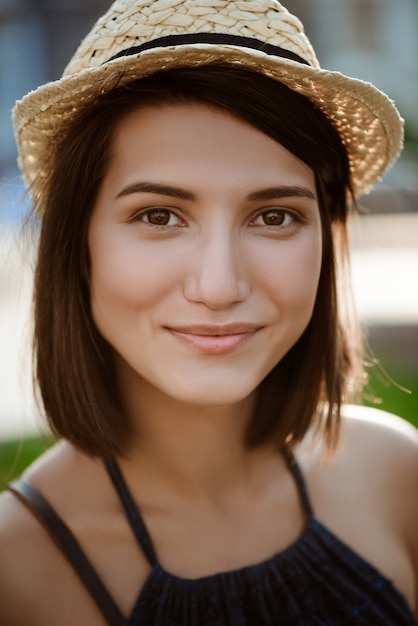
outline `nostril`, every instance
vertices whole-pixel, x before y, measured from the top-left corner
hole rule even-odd
[[[247,265],[245,252],[240,241],[237,237],[235,232],[227,231],[223,220],[223,228],[221,233],[219,226],[210,233],[205,232],[196,244],[196,248],[189,260],[189,266],[185,277],[184,294],[187,300],[202,303],[212,309],[219,309],[228,307],[234,303],[239,302],[246,298],[250,292],[250,288],[247,278]]]
[[[184,283],[184,295],[187,300],[205,304],[208,308],[215,309],[219,309],[228,307],[234,303],[243,301],[249,295],[250,291],[249,283],[235,274],[223,269],[214,267],[211,271],[200,272],[195,268],[190,271]]]

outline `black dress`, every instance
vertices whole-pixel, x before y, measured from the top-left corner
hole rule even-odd
[[[285,550],[258,564],[197,579],[184,579],[168,573],[159,564],[150,536],[118,466],[114,460],[105,461],[106,468],[122,504],[132,530],[152,569],[138,597],[130,617],[126,620],[122,615],[85,556],[73,535],[38,491],[22,480],[15,481],[9,487],[35,514],[50,532],[89,590],[109,624],[115,626],[265,626],[417,626],[416,621],[404,597],[389,580],[324,526],[314,515],[303,477],[292,455],[287,454],[286,459],[297,486],[307,517],[307,524],[299,539]]]

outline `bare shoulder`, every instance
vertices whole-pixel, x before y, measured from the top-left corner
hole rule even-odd
[[[128,615],[149,572],[149,565],[145,557],[138,551],[135,538],[127,522],[101,461],[87,456],[64,441],[49,451],[28,468],[23,477],[41,494],[65,525],[122,612]],[[0,496],[0,624],[11,626],[53,626],[57,625],[103,626],[104,619],[90,593],[80,579],[72,565],[46,527],[27,506],[11,493],[6,492]]]
[[[350,547],[394,583],[413,607],[418,605],[418,435],[415,428],[400,418],[376,409],[348,405],[343,408],[340,442],[332,458],[324,459],[320,448],[313,447],[311,440],[297,451],[308,485],[316,516]]]
[[[376,462],[381,470],[380,465],[393,470],[395,465],[399,470],[416,468],[418,463],[418,430],[408,422],[392,414],[375,408],[351,405],[343,406],[342,420],[342,445],[349,446],[352,452],[356,452],[357,457],[363,454],[370,461]]]
[[[392,414],[377,409],[366,407],[350,405],[344,407],[342,424],[340,450],[337,454],[341,455],[342,464],[358,478],[376,488],[380,487],[386,494],[386,499],[392,495],[396,499],[402,498],[403,502],[408,508],[414,505],[418,517],[418,432],[416,428],[404,420]]]
[[[35,624],[41,623],[40,607],[42,604],[41,597],[48,597],[47,585],[53,576],[53,569],[56,562],[56,551],[45,530],[24,504],[11,491],[5,491],[0,497],[0,623],[7,623],[11,626],[30,623]],[[55,453],[46,453],[28,471],[37,473],[39,468],[51,465],[51,458]]]
[[[318,512],[325,519],[333,523],[337,531],[346,524],[353,526],[356,520],[362,520],[363,527],[369,519],[371,534],[377,519],[381,526],[385,524],[406,543],[415,546],[418,567],[418,478],[418,432],[414,427],[401,418],[377,409],[348,405],[343,408],[340,442],[333,458],[323,462],[319,453],[311,454],[308,446],[300,456]],[[354,509],[358,514],[353,517]]]
[[[391,531],[381,545],[391,546],[391,537],[397,537],[406,557],[404,564],[391,571],[397,561],[397,552],[394,550],[386,570],[398,584],[418,612],[418,430],[401,418],[377,409],[353,406],[346,406],[344,410],[342,430],[341,451],[342,466],[348,468],[348,475],[364,494],[362,501],[364,508],[371,502],[377,520]],[[382,560],[382,571],[386,564]],[[375,525],[373,533],[378,534]],[[379,558],[376,554],[376,564]]]
[[[380,494],[385,505],[397,512],[397,520],[404,523],[405,532],[416,545],[418,558],[418,539],[416,529],[418,525],[418,432],[416,428],[401,418],[378,409],[348,405],[344,410],[342,429],[341,450],[342,463],[349,468],[349,473],[363,482],[370,493]]]
[[[72,569],[59,551],[46,530],[27,506],[10,491],[6,491],[0,495],[0,624],[11,626],[41,625],[46,626],[58,623],[65,625],[74,618],[74,611],[79,619],[69,623],[90,624],[98,624],[94,610],[90,621],[85,621],[81,612],[82,607],[85,614],[90,615],[88,606],[84,609],[85,602],[83,592],[76,583]],[[54,484],[62,483],[62,465],[67,462],[59,446],[44,455],[29,468],[24,476],[38,489],[49,497],[54,491]],[[67,498],[69,493],[64,484],[64,491]]]
[[[48,567],[51,562],[51,548],[42,528],[20,502],[9,491],[0,495],[0,623],[7,623],[11,626],[30,623],[36,624],[39,598],[42,594],[42,581],[48,580]]]

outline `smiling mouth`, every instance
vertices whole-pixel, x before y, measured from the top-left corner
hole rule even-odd
[[[262,327],[260,325],[237,323],[224,325],[195,325],[168,327],[169,332],[184,345],[193,349],[203,354],[214,355],[228,354],[236,350],[248,342]]]

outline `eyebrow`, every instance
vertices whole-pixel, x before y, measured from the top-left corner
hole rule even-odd
[[[196,196],[192,193],[183,189],[174,186],[156,183],[146,182],[138,182],[124,188],[122,191],[117,194],[116,198],[124,197],[128,195],[142,192],[153,193],[172,197],[184,200],[195,200]]]
[[[118,193],[116,198],[120,198],[131,194],[140,193],[152,193],[169,196],[174,198],[193,201],[196,200],[196,196],[191,192],[175,186],[151,182],[137,182],[128,186]],[[272,200],[276,198],[295,197],[304,197],[315,200],[317,199],[314,193],[308,187],[294,186],[277,186],[255,191],[247,196],[247,200],[252,201]]]
[[[316,196],[308,187],[294,186],[280,186],[276,187],[268,188],[248,194],[248,200],[252,201],[267,200],[271,200],[276,198],[295,197],[306,197],[310,199],[317,200]]]

